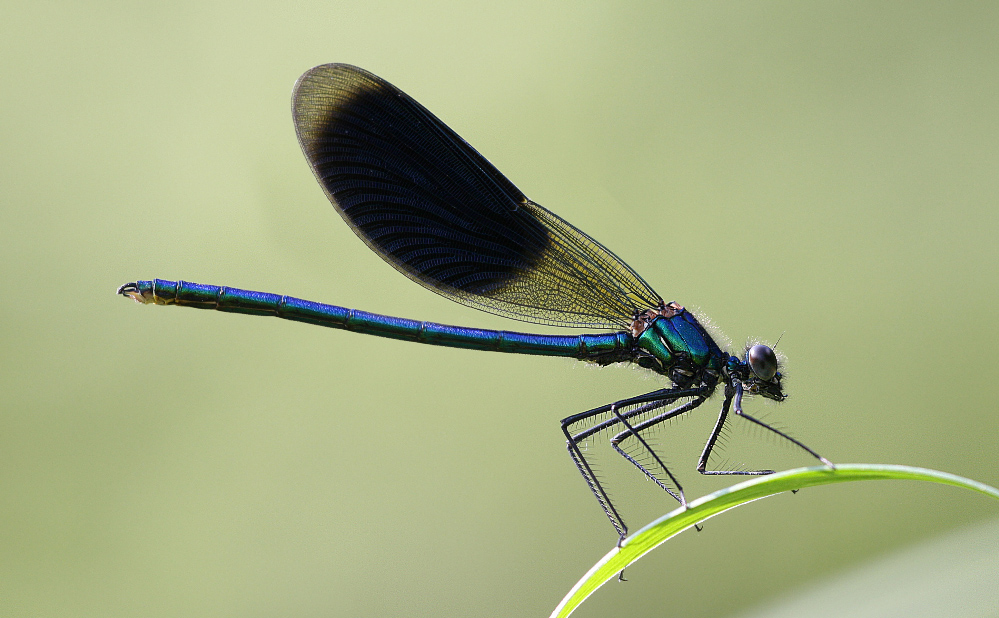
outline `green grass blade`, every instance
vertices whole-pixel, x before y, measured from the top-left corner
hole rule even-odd
[[[824,466],[794,469],[752,479],[718,491],[688,503],[687,509],[679,508],[650,523],[627,538],[620,548],[615,548],[601,559],[570,591],[552,613],[550,618],[563,618],[569,615],[594,591],[651,550],[675,535],[699,522],[740,505],[784,492],[814,486],[844,482],[868,480],[918,480],[957,486],[979,492],[999,500],[999,490],[979,482],[939,471],[898,465],[876,464],[842,464],[832,470]]]

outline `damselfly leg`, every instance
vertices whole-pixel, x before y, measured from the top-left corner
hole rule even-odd
[[[698,472],[705,475],[765,475],[774,473],[774,470],[707,470],[708,460],[724,426],[733,403],[735,415],[745,419],[776,434],[802,449],[830,468],[834,469],[835,465],[798,440],[775,428],[745,413],[742,409],[741,403],[744,391],[741,383],[737,382],[733,385],[726,385],[725,392],[725,397],[720,414],[704,448],[697,467]]]
[[[578,469],[618,534],[620,544],[627,534],[627,527],[593,468],[586,458],[581,447],[593,436],[612,427],[623,425],[623,430],[614,435],[611,441],[615,449],[681,504],[685,504],[682,488],[654,450],[641,435],[642,431],[692,409],[704,401],[705,387],[680,389],[662,389],[643,395],[622,400],[565,418],[561,422],[561,428],[567,440],[567,448]],[[619,445],[630,436],[634,436],[642,449],[650,453],[657,468],[671,480],[675,487],[671,488],[631,454],[625,452]],[[694,401],[647,419],[644,416],[686,397],[697,397]],[[575,426],[587,421],[593,422],[581,428]],[[609,418],[594,420],[609,413]],[[636,418],[640,421],[632,425],[631,421]]]

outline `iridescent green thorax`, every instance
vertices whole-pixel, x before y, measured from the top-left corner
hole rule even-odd
[[[716,374],[721,371],[728,355],[723,353],[704,328],[689,311],[675,303],[671,303],[660,309],[642,316],[636,321],[636,346],[651,357],[638,358],[640,364],[668,376],[674,368],[683,369],[687,372],[697,372],[706,369]]]

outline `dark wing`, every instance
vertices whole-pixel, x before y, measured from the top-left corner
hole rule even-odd
[[[300,144],[316,176],[332,203],[359,237],[390,264],[416,282],[459,303],[515,319],[549,325],[598,328],[626,327],[636,313],[659,305],[663,301],[630,267],[593,239],[564,220],[530,200],[463,139],[408,95],[371,73],[350,65],[330,64],[309,69],[296,83],[293,95],[293,115]]]

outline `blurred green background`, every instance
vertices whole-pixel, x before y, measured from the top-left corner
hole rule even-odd
[[[666,297],[703,312],[740,347],[750,336],[776,340],[788,358],[790,400],[779,406],[753,401],[748,406],[835,461],[901,463],[937,468],[997,485],[999,333],[999,208],[999,7],[993,3],[463,3],[349,2],[273,3],[13,2],[0,20],[0,488],[0,616],[544,616],[616,538],[566,453],[557,421],[570,414],[659,386],[657,381],[623,368],[592,369],[570,361],[431,348],[269,319],[136,305],[113,294],[118,284],[157,276],[262,290],[412,318],[488,328],[533,329],[449,303],[401,277],[360,242],[329,205],[299,151],[288,110],[292,83],[310,66],[333,61],[355,63],[393,82],[446,121],[530,196],[611,247]],[[576,615],[708,617],[735,613],[932,537],[996,517],[996,505],[977,495],[937,486],[876,483],[813,489],[756,503],[680,536],[629,570],[630,582],[602,588]],[[721,398],[667,433],[670,460],[692,498],[730,483],[693,471]],[[675,506],[624,463],[607,459],[604,467],[634,529]],[[814,462],[769,438],[736,424],[726,456],[748,465],[790,467]]]

